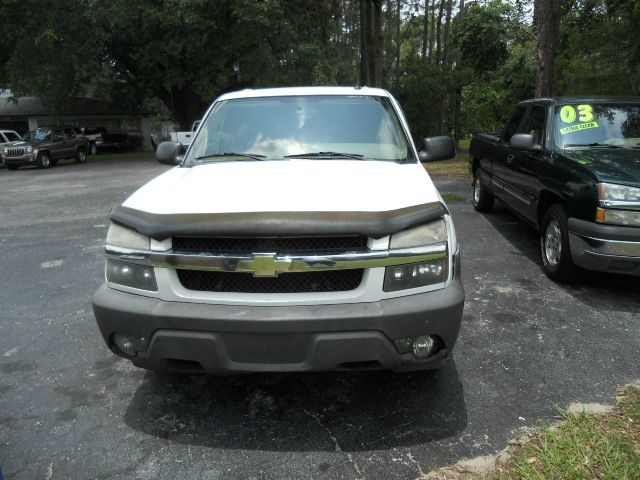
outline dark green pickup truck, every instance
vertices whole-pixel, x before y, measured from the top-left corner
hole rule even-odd
[[[568,281],[575,277],[576,266],[598,271],[640,276],[640,97],[564,97],[529,100],[519,103],[501,134],[478,134],[472,138],[470,149],[470,167],[473,173],[474,207],[478,212],[490,212],[496,198],[540,231],[540,248],[544,272],[551,278],[560,281]]]

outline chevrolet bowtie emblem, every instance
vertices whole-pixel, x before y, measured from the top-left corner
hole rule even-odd
[[[249,268],[253,270],[253,275],[256,277],[277,277],[279,273],[285,272],[289,270],[291,263],[291,259],[285,258],[277,258],[277,254],[254,254],[249,266]]]

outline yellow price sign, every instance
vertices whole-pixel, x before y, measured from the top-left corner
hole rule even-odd
[[[577,110],[573,105],[566,105],[561,108],[560,113],[560,118],[563,123],[567,124],[574,123],[577,119],[581,122],[592,122],[595,117],[593,113],[593,109],[591,105],[586,104],[582,104],[577,106]]]

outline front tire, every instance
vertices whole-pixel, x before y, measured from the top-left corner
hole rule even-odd
[[[81,164],[86,162],[87,158],[86,151],[82,148],[81,148],[77,150],[76,157],[76,163],[77,163]]]
[[[38,159],[37,164],[38,168],[45,169],[49,168],[51,165],[51,159],[48,152],[41,152],[38,157]]]
[[[18,165],[13,165],[10,164],[6,165],[7,170],[12,171],[14,171],[18,169]]]
[[[540,246],[543,269],[546,275],[553,280],[563,283],[573,280],[576,272],[576,268],[572,262],[568,226],[568,214],[565,207],[561,204],[553,204],[545,213],[541,222],[540,237]]]
[[[474,170],[473,191],[473,205],[476,211],[488,213],[493,209],[495,198],[482,183],[482,172],[480,166]]]
[[[89,146],[89,151],[90,155],[96,155],[97,153],[97,147],[95,143],[96,142],[91,142]]]

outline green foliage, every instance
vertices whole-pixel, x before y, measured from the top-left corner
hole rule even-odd
[[[44,9],[40,0],[3,0],[0,4],[0,87],[10,88],[14,95],[39,95],[63,114],[66,100],[74,96],[91,96],[126,107],[164,110],[185,127],[202,114],[213,98],[226,91],[242,88],[293,85],[354,85],[358,83],[360,38],[359,0],[153,0],[137,2],[126,0],[51,0]],[[422,2],[401,0],[399,16],[397,0],[383,1],[382,33],[384,40],[383,85],[399,97],[417,140],[426,135],[448,132],[454,124],[456,91],[461,91],[461,117],[463,138],[476,131],[498,130],[516,102],[533,96],[536,70],[535,35],[527,2],[492,1],[467,3],[462,16],[455,1],[448,44],[444,46],[444,24],[439,37],[440,48],[447,49],[447,65],[436,61],[432,44],[430,56],[422,57],[425,13]],[[633,0],[563,0],[563,19],[557,48],[555,94],[639,94],[640,86],[640,2]]]
[[[505,18],[511,8],[500,1],[494,1],[485,6],[474,2],[465,12],[462,21],[454,23],[454,40],[461,53],[461,60],[464,65],[472,69],[477,73],[483,73],[497,69],[507,60],[509,52],[507,48],[508,34]]]

